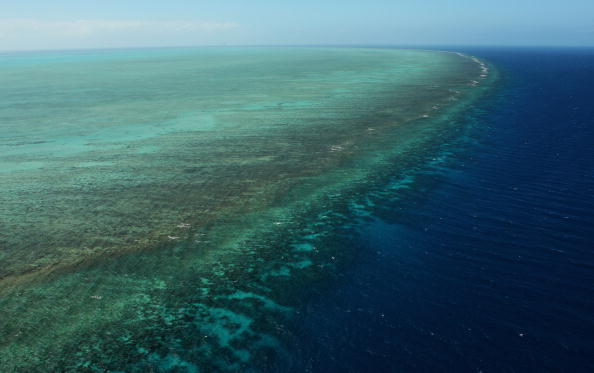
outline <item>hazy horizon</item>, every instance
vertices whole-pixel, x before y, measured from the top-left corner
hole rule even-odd
[[[409,1],[390,2],[385,0],[364,3],[353,1],[330,1],[322,3],[307,0],[296,3],[279,3],[266,0],[246,4],[235,0],[214,4],[197,3],[184,0],[172,0],[166,4],[133,0],[125,3],[109,0],[96,4],[63,0],[47,3],[40,0],[29,0],[24,2],[3,5],[0,20],[0,50],[4,51],[204,46],[301,46],[305,45],[372,46],[558,46],[586,47],[594,46],[594,23],[590,15],[594,13],[594,3],[582,0],[564,2],[525,0],[521,4],[508,0],[491,3],[473,2],[469,0],[426,1],[422,4]]]
[[[408,45],[402,44],[299,44],[254,44],[236,45],[232,44],[210,45],[200,45],[158,45],[103,47],[79,47],[24,49],[0,49],[0,53],[6,54],[15,53],[56,52],[97,51],[110,51],[144,49],[176,49],[209,48],[379,48],[433,50],[437,51],[458,48],[513,49],[574,49],[580,49],[589,50],[594,48],[594,45],[527,45],[479,44],[448,44],[432,45],[412,44]]]

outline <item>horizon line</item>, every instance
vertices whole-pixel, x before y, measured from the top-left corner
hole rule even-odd
[[[127,50],[150,49],[181,49],[204,48],[298,48],[302,47],[315,48],[389,48],[411,49],[430,48],[501,48],[517,49],[519,48],[534,49],[594,49],[594,45],[559,45],[553,44],[549,45],[541,44],[512,45],[502,44],[396,44],[389,44],[383,43],[375,44],[371,43],[367,44],[358,43],[352,44],[345,43],[335,44],[310,44],[305,43],[301,44],[217,44],[183,45],[176,46],[164,45],[142,46],[96,47],[51,48],[41,49],[0,49],[0,54],[11,53],[59,52],[90,51],[104,51]]]

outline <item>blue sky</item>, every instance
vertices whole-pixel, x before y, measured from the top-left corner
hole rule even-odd
[[[251,1],[227,0],[169,0],[165,1],[141,0],[0,0],[0,50],[86,48],[141,46],[320,44],[469,45],[594,45],[594,0],[568,0],[562,1],[540,0],[374,0],[361,1],[311,0],[289,1],[255,0]]]

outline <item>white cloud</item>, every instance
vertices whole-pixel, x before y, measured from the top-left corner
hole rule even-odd
[[[121,45],[127,44],[131,46],[138,45],[151,44],[151,41],[164,44],[175,44],[184,43],[218,41],[218,37],[239,27],[236,22],[220,21],[196,21],[174,20],[149,21],[143,20],[97,20],[89,19],[85,20],[65,21],[30,19],[0,19],[0,49],[21,49],[51,47],[86,47]]]
[[[232,22],[202,21],[152,21],[130,20],[87,20],[65,21],[53,21],[30,19],[0,19],[0,32],[6,34],[24,32],[47,32],[72,35],[74,34],[85,35],[94,33],[119,31],[126,30],[154,30],[184,32],[228,30],[238,27],[238,23]]]

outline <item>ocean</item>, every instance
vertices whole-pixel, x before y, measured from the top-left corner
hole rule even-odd
[[[3,55],[4,72],[2,118],[2,231],[0,235],[2,269],[0,366],[6,371],[173,372],[225,371],[316,372],[466,371],[591,371],[594,367],[594,301],[594,261],[589,254],[594,236],[594,153],[594,49],[447,49],[462,54],[351,49],[228,49],[216,50],[151,50]]]
[[[403,201],[377,201],[369,219],[356,225],[357,234],[344,230],[343,241],[356,254],[352,264],[336,276],[335,284],[320,291],[306,305],[296,327],[300,329],[299,356],[293,371],[388,372],[398,371],[501,372],[586,372],[594,370],[594,256],[594,90],[594,49],[542,49],[500,48],[460,50],[492,62],[500,71],[501,79],[494,93],[467,113],[468,130],[464,139],[450,147],[448,160],[439,166],[420,170]]]

